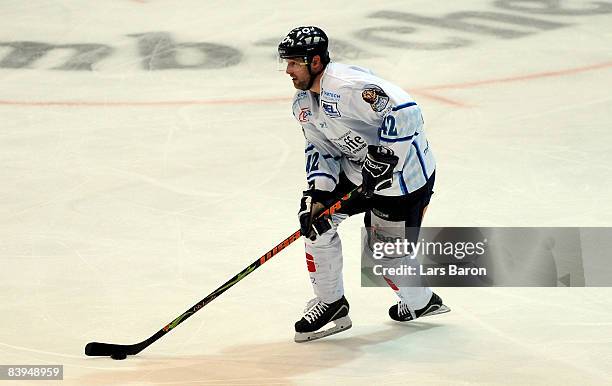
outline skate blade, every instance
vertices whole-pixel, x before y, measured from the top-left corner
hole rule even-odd
[[[430,316],[445,313],[450,312],[451,310],[449,307],[443,304],[438,308],[439,309],[427,313],[420,316],[421,317]]]
[[[319,331],[306,333],[298,333],[296,332],[294,340],[296,343],[300,343],[315,340],[335,334],[351,328],[352,326],[352,322],[348,315],[347,316],[337,319],[331,322],[334,326],[326,330]]]

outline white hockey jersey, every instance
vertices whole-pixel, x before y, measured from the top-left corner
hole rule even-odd
[[[321,94],[298,90],[293,101],[293,114],[301,125],[306,139],[305,155],[307,180],[311,188],[328,191],[333,190],[338,182],[338,176],[342,170],[351,182],[359,186],[362,182],[361,169],[369,145],[383,145],[392,149],[399,160],[394,172],[392,186],[375,193],[386,196],[405,195],[423,186],[435,169],[435,160],[425,135],[421,110],[412,97],[400,88],[376,76],[370,71],[364,68],[332,62],[328,64],[321,79]]]

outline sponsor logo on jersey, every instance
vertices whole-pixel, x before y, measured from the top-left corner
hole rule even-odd
[[[306,107],[302,108],[301,108],[300,112],[298,115],[298,121],[304,123],[309,121],[308,116],[309,118],[312,114],[310,108]]]
[[[322,89],[322,97],[326,97],[324,98],[334,101],[336,101],[340,100],[341,96],[342,95],[332,92]]]
[[[389,102],[389,98],[387,94],[378,86],[373,84],[367,84],[362,92],[362,97],[364,101],[370,105],[373,111],[378,112],[382,112],[385,108]]]
[[[368,146],[364,139],[360,135],[352,136],[350,131],[337,138],[330,140],[345,154],[355,156]],[[361,157],[351,157],[357,159],[361,159]]]
[[[330,117],[331,118],[337,118],[341,117],[341,115],[339,111],[337,106],[337,102],[330,102],[322,99],[321,104],[322,102],[322,107],[326,115]]]

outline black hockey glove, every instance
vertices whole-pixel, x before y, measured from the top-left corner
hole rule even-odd
[[[369,145],[366,157],[362,167],[363,187],[363,194],[369,198],[377,191],[388,188],[392,185],[393,171],[399,160],[390,148],[382,146]]]
[[[299,214],[300,230],[302,235],[313,241],[317,238],[316,237],[330,230],[332,226],[332,221],[331,216],[327,215],[319,217],[319,215],[332,200],[332,194],[329,192],[318,190],[308,190],[303,192],[303,196],[301,200]]]

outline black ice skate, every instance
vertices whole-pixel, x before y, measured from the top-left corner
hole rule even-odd
[[[389,316],[394,320],[402,322],[416,319],[416,318],[449,312],[450,308],[443,304],[442,299],[434,293],[432,293],[432,297],[426,306],[418,310],[412,310],[404,303],[400,301],[389,309]]]
[[[330,303],[325,303],[316,298],[309,302],[305,311],[304,317],[295,323],[295,342],[305,342],[325,337],[348,329],[353,325],[348,315],[349,305],[344,296],[336,302]],[[321,329],[331,322],[334,326],[325,330]]]

